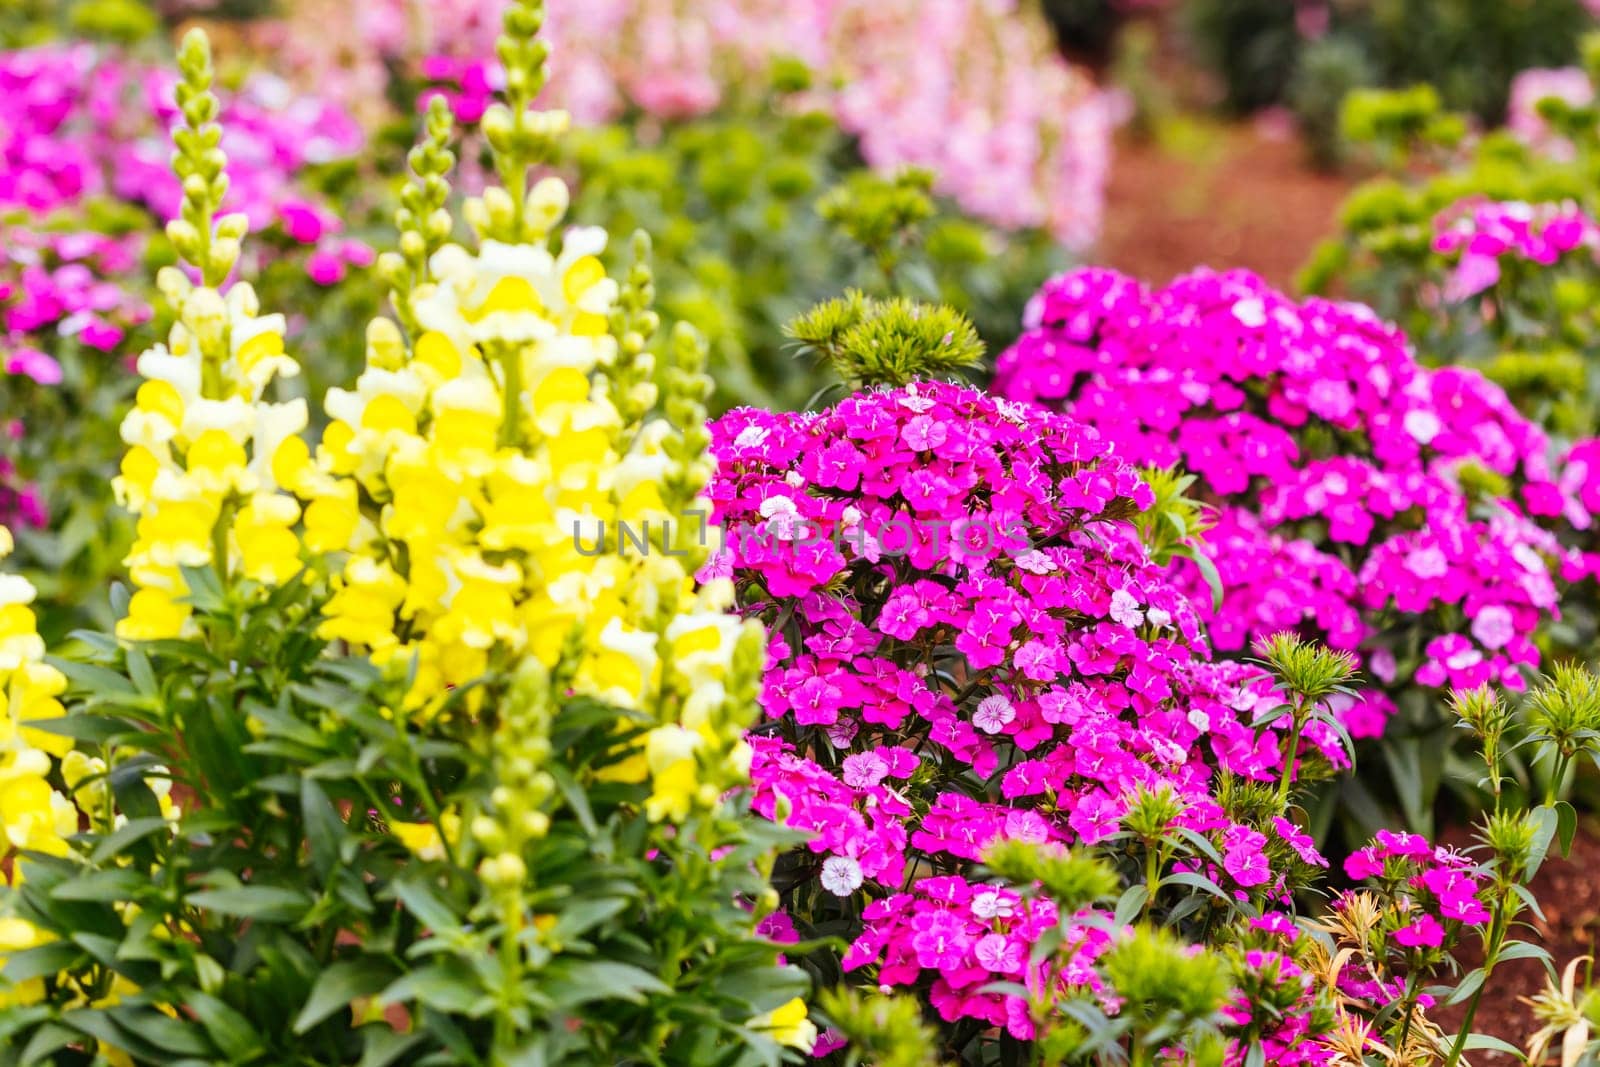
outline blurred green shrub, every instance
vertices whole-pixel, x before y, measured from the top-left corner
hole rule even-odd
[[[1590,369],[1600,354],[1600,271],[1586,241],[1570,250],[1533,257],[1510,250],[1495,253],[1493,278],[1474,281],[1463,274],[1463,250],[1438,244],[1447,228],[1476,225],[1468,218],[1476,209],[1526,215],[1535,235],[1551,216],[1600,213],[1600,109],[1549,99],[1538,105],[1558,147],[1528,144],[1504,130],[1465,142],[1466,118],[1446,110],[1439,94],[1425,86],[1404,91],[1355,93],[1346,100],[1341,122],[1346,137],[1372,151],[1386,172],[1356,187],[1341,209],[1337,234],[1317,249],[1299,277],[1303,291],[1359,298],[1403,327],[1428,363],[1471,363],[1504,387],[1521,409],[1563,438],[1596,432],[1600,377]],[[1486,254],[1499,247],[1479,242]]]
[[[1578,59],[1577,40],[1595,21],[1581,0],[1236,0],[1185,0],[1182,19],[1196,56],[1219,80],[1224,107],[1240,114],[1279,104],[1292,106],[1306,133],[1316,159],[1332,163],[1339,153],[1336,118],[1343,95],[1363,85],[1432,85],[1446,106],[1465,111],[1486,122],[1498,122],[1504,114],[1513,77],[1526,68],[1562,66]]]
[[[1344,35],[1330,35],[1306,45],[1291,83],[1289,102],[1299,122],[1302,135],[1313,162],[1319,167],[1333,168],[1344,159],[1345,142],[1341,134],[1340,114],[1342,101],[1353,91],[1371,85],[1377,77],[1368,55],[1358,42]]]
[[[130,44],[149,38],[159,27],[158,16],[149,4],[136,0],[6,0],[0,13],[0,48],[9,49],[39,44],[67,35],[94,40]]]
[[[1230,111],[1245,113],[1282,102],[1291,84],[1302,40],[1295,19],[1295,4],[1281,0],[1186,0],[1182,12],[1182,23],[1198,60],[1219,78],[1224,106]]]
[[[848,140],[827,116],[796,107],[797,98],[779,91],[772,98],[705,118],[666,125],[618,125],[574,133],[567,162],[576,177],[573,221],[606,226],[613,234],[643,227],[655,236],[657,297],[664,316],[690,322],[709,339],[718,408],[749,404],[778,408],[802,407],[838,379],[829,370],[801,357],[782,331],[785,323],[813,305],[849,287],[879,297],[904,296],[946,303],[967,314],[993,351],[1009,343],[1016,333],[1017,311],[1042,279],[1066,265],[1065,256],[1043,232],[1008,233],[965,218],[931,195],[929,174],[913,169],[885,178],[861,167]]]

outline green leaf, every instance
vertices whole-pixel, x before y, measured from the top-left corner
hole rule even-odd
[[[422,1034],[398,1032],[387,1026],[368,1026],[361,1029],[365,1042],[362,1057],[357,1067],[386,1067],[424,1039]]]
[[[1552,806],[1542,805],[1530,813],[1536,824],[1530,849],[1527,876],[1530,880],[1536,875],[1547,856],[1550,845],[1555,839],[1559,826],[1559,816]]]
[[[158,816],[148,816],[130,820],[119,828],[99,839],[90,855],[90,863],[99,864],[121,855],[132,845],[150,835],[167,830],[169,825],[165,819]]]
[[[617,999],[643,1004],[646,994],[660,995],[671,991],[659,978],[640,967],[613,960],[593,960],[573,963],[559,961],[548,970],[547,993],[557,1005],[569,1008],[598,1000]]]
[[[83,692],[98,700],[114,698],[137,704],[140,695],[133,683],[120,673],[102,666],[71,661],[51,656],[46,658],[48,663],[55,667],[73,683],[73,690]]]
[[[614,897],[602,897],[579,900],[559,912],[555,925],[547,932],[547,939],[554,944],[564,944],[580,936],[626,909],[628,905],[628,900]]]
[[[324,884],[328,882],[330,876],[339,863],[341,845],[346,833],[346,825],[320,785],[310,778],[303,778],[301,782],[300,799],[312,864]]]
[[[137,728],[126,721],[111,717],[94,715],[82,712],[75,713],[50,719],[25,721],[23,725],[40,731],[94,744],[105,744],[115,739],[139,732]]]
[[[293,923],[306,913],[311,902],[308,896],[299,890],[270,886],[239,886],[191,893],[185,900],[189,906],[215,911],[220,914],[274,923]]]
[[[1557,839],[1564,859],[1569,857],[1578,826],[1578,817],[1573,805],[1563,799],[1554,805],[1557,816]]]
[[[189,1020],[174,1019],[152,1008],[133,1005],[119,1005],[110,1011],[119,1026],[139,1034],[143,1038],[175,1055],[211,1059],[215,1049]]]
[[[1406,738],[1387,741],[1381,746],[1384,759],[1389,768],[1408,826],[1426,836],[1432,836],[1432,806],[1438,783],[1428,783],[1421,738]],[[1437,765],[1437,760],[1427,761]]]
[[[13,984],[20,984],[36,978],[48,977],[77,967],[86,958],[83,951],[70,942],[58,941],[11,954],[0,969],[0,976]]]
[[[407,879],[396,882],[392,887],[393,894],[411,914],[436,935],[442,935],[460,932],[460,923],[454,911],[437,894],[433,888],[419,879]]]
[[[1149,898],[1148,888],[1142,883],[1137,883],[1130,886],[1124,891],[1115,908],[1115,921],[1119,926],[1129,924],[1141,912]]]
[[[1501,1052],[1519,1059],[1523,1059],[1523,1050],[1499,1038],[1487,1034],[1475,1033],[1468,1037],[1463,1047],[1465,1051],[1473,1051],[1485,1049]]]
[[[1528,958],[1538,959],[1548,963],[1552,958],[1549,952],[1541,946],[1521,941],[1509,941],[1504,944],[1496,958],[1497,963]]]
[[[487,997],[475,972],[464,962],[455,958],[447,958],[428,966],[404,975],[387,987],[379,997],[384,1004],[401,1004],[413,1001],[447,1014],[467,1013]]]
[[[394,977],[392,968],[376,959],[363,959],[337,962],[321,973],[294,1022],[293,1029],[296,1034],[304,1034],[334,1012],[346,1007],[358,997],[373,995],[386,987]]]
[[[133,870],[119,869],[90,871],[80,876],[62,881],[51,888],[49,892],[50,897],[57,900],[104,902],[122,902],[135,900],[142,891],[151,885],[146,878]]]
[[[126,653],[126,662],[130,680],[141,695],[154,697],[158,692],[158,686],[148,656],[137,646],[131,646]]]
[[[1213,895],[1234,909],[1238,902],[1211,880],[1195,872],[1179,872],[1165,876],[1161,882],[1161,886],[1174,885],[1187,886]]]
[[[1484,969],[1479,967],[1465,975],[1443,1002],[1447,1006],[1460,1003],[1471,997],[1482,987],[1486,977]]]
[[[248,1063],[266,1053],[265,1044],[245,1016],[229,1005],[217,998],[200,991],[190,991],[184,999],[187,1006],[199,1020],[209,1036],[232,1063]]]
[[[80,1041],[82,1036],[79,1031],[56,1023],[47,1023],[36,1031],[21,1053],[19,1063],[23,1067],[31,1067],[35,1064],[54,1062],[54,1054],[73,1042]]]

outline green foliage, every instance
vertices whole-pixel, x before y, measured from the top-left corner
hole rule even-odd
[[[1106,863],[1087,852],[1039,848],[1017,840],[1001,838],[992,843],[984,853],[984,863],[987,868],[1013,884],[1039,884],[1052,900],[1069,913],[1105,900],[1116,894],[1118,883],[1116,874]]]
[[[787,324],[786,333],[830,365],[851,392],[873,386],[901,386],[919,379],[945,379],[980,366],[985,347],[972,326],[963,315],[947,307],[921,304],[902,298],[878,300],[852,289],[845,296],[821,304]]]
[[[1295,114],[1313,161],[1319,167],[1332,168],[1342,162],[1346,152],[1341,127],[1341,103],[1350,93],[1372,83],[1376,77],[1371,62],[1359,43],[1341,35],[1331,35],[1306,44],[1289,89],[1288,102]]]
[[[1281,101],[1291,84],[1301,42],[1295,23],[1295,6],[1274,0],[1186,0],[1181,14],[1200,60],[1220,78],[1225,106],[1232,111],[1246,113]]]
[[[833,1025],[848,1042],[844,1055],[844,1067],[935,1067],[940,1062],[935,1051],[933,1031],[922,1021],[917,1001],[909,997],[892,997],[879,994],[866,995],[853,988],[840,987],[821,994],[820,1003]]]
[[[1525,68],[1563,66],[1577,58],[1576,43],[1592,19],[1581,0],[1370,0],[1361,6],[1360,29],[1368,43],[1374,63],[1391,86],[1425,81],[1437,87],[1449,107],[1470,111],[1487,122],[1502,116],[1512,77]]]
[[[1342,135],[1353,143],[1377,145],[1399,155],[1420,142],[1450,147],[1459,142],[1465,132],[1465,124],[1461,117],[1445,111],[1437,90],[1430,84],[1422,83],[1403,89],[1380,90],[1375,89],[1352,92],[1340,103],[1339,120]]]
[[[0,48],[16,48],[44,44],[64,35],[123,44],[131,44],[146,40],[160,29],[159,21],[151,5],[143,0],[10,0],[0,21]]]
[[[1316,160],[1323,165],[1337,162],[1341,153],[1338,116],[1341,99],[1364,85],[1423,86],[1446,105],[1493,124],[1503,117],[1512,80],[1524,68],[1568,66],[1578,58],[1577,41],[1593,21],[1582,0],[1350,0],[1314,6],[1263,0],[1186,0],[1182,11],[1197,54],[1220,81],[1224,106],[1237,113],[1285,103],[1295,110]]]
[[[1371,147],[1388,172],[1357,187],[1340,210],[1339,234],[1319,247],[1299,278],[1303,290],[1357,297],[1404,328],[1426,362],[1473,365],[1502,386],[1520,410],[1566,440],[1591,435],[1600,427],[1600,377],[1590,371],[1588,354],[1600,346],[1600,267],[1581,249],[1550,263],[1533,263],[1513,253],[1499,257],[1499,274],[1483,291],[1452,299],[1445,296],[1459,257],[1434,250],[1436,218],[1456,205],[1482,199],[1554,206],[1569,202],[1593,214],[1600,205],[1600,111],[1545,100],[1541,107],[1552,130],[1568,147],[1556,153],[1523,143],[1500,131],[1462,147],[1463,117],[1448,112],[1433,89],[1424,87],[1400,93],[1356,93],[1346,103],[1343,122],[1348,136]]]
[[[782,328],[797,315],[850,287],[879,299],[896,296],[945,303],[968,315],[990,349],[1002,347],[1016,336],[1016,310],[1044,277],[1065,265],[1062,254],[1043,233],[1006,233],[956,214],[931,194],[928,174],[911,169],[885,178],[858,167],[849,143],[828,117],[802,109],[790,96],[801,82],[782,64],[770,91],[712,117],[657,126],[622,126],[576,131],[568,140],[566,161],[577,175],[572,214],[576,222],[603,225],[613,232],[647,229],[655,240],[657,303],[666,317],[689,322],[707,339],[718,410],[743,402],[781,409],[801,407],[834,379],[794,357]]]
[[[705,815],[664,841],[642,814],[647,785],[600,781],[624,756],[641,725],[600,705],[558,698],[560,683],[535,670],[486,681],[480,717],[458,708],[424,724],[402,718],[403,679],[383,679],[366,661],[333,656],[312,634],[317,602],[306,582],[292,582],[264,600],[193,573],[204,639],[126,648],[85,635],[92,652],[83,662],[61,664],[74,684],[74,713],[58,722],[103,769],[75,783],[90,820],[68,857],[29,856],[10,906],[55,941],[8,961],[8,976],[48,966],[52,991],[38,1006],[0,1009],[1,1064],[102,1036],[137,1063],[449,1062],[479,1064],[499,1021],[517,1019],[520,1062],[633,1064],[649,1048],[669,1063],[777,1063],[778,1046],[742,1023],[806,991],[799,972],[774,967],[772,947],[745,935],[751,920],[738,898],[761,895],[760,861],[779,832],[745,818],[736,805]],[[514,848],[524,859],[530,926],[511,930],[495,907],[498,866],[482,863],[486,851]],[[412,1026],[396,1031],[383,1011],[402,1011]],[[183,811],[165,806],[169,784]],[[482,823],[491,809],[504,833]]]
[[[1165,929],[1141,926],[1113,944],[1103,959],[1104,972],[1119,995],[1125,999],[1124,1012],[1141,1032],[1140,1043],[1159,1046],[1195,1027],[1209,1023],[1230,990],[1225,963],[1207,951],[1194,951]]]

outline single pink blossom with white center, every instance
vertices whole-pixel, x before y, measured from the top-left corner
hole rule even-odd
[[[1055,563],[1042,552],[1030,549],[1016,557],[1014,562],[1017,567],[1032,574],[1041,575],[1051,573],[1057,569]]]
[[[1004,695],[995,694],[987,697],[979,703],[973,715],[973,726],[989,734],[996,734],[1016,718],[1016,709]]]
[[[737,436],[735,442],[736,447],[743,448],[757,447],[764,442],[770,433],[769,428],[751,425],[744,428]]]
[[[827,738],[832,746],[839,749],[846,748],[851,744],[859,729],[859,722],[846,718],[842,718],[837,721],[826,726],[825,731]]]
[[[1502,605],[1490,605],[1480,610],[1470,626],[1473,636],[1485,647],[1491,649],[1501,649],[1514,638],[1516,633],[1511,612]]]
[[[1022,946],[1013,942],[1002,934],[989,934],[979,940],[974,947],[974,956],[981,965],[993,973],[1010,973],[1020,969],[1023,961]]]
[[[1436,547],[1416,548],[1406,554],[1405,566],[1415,576],[1422,579],[1433,579],[1442,577],[1449,571],[1449,564],[1443,553]]]
[[[888,773],[888,765],[883,758],[874,753],[867,752],[850,755],[842,763],[842,776],[845,784],[858,789],[869,788],[879,783]]]
[[[831,856],[822,864],[821,879],[823,887],[836,896],[844,897],[849,895],[861,886],[863,879],[861,867],[855,859],[843,856]]]
[[[1443,429],[1442,422],[1436,413],[1420,409],[1413,409],[1405,414],[1402,421],[1404,429],[1417,442],[1425,445],[1431,442]]]
[[[1251,297],[1239,300],[1232,306],[1232,313],[1236,320],[1246,327],[1255,328],[1263,326],[1266,321],[1265,305],[1261,299]]]
[[[1143,624],[1145,616],[1136,599],[1125,590],[1117,590],[1112,594],[1109,611],[1110,617],[1119,624],[1132,628]]]
[[[1014,903],[997,889],[988,888],[977,891],[974,895],[971,904],[971,909],[974,916],[981,920],[988,921],[993,919],[1010,917],[1014,912]]]

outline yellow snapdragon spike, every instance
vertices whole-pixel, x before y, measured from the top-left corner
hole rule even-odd
[[[369,329],[366,367],[351,387],[329,390],[325,404],[329,422],[307,473],[304,455],[290,456],[277,482],[294,487],[303,504],[304,543],[315,553],[342,553],[318,634],[369,654],[376,663],[412,680],[404,711],[425,719],[445,705],[452,688],[476,681],[490,666],[525,658],[564,680],[565,691],[652,714],[659,724],[610,775],[651,781],[650,817],[682,821],[740,778],[749,761],[731,705],[739,701],[724,685],[745,629],[730,615],[731,589],[696,587],[693,562],[666,556],[668,530],[699,519],[672,514],[704,479],[704,456],[683,458],[683,428],[643,417],[657,399],[646,340],[657,326],[648,308],[648,271],[632,274],[628,299],[602,265],[607,235],[595,228],[571,228],[551,243],[569,199],[564,184],[546,177],[529,192],[520,224],[502,225],[516,205],[504,190],[491,189],[468,207],[468,218],[489,235],[475,249],[445,242],[395,294],[410,339],[382,320]],[[274,529],[255,521],[262,539],[287,548]],[[561,119],[529,113],[527,122],[556,129]],[[130,496],[140,491],[143,465],[128,474]],[[473,689],[463,707],[474,714],[485,691]],[[262,344],[260,358],[278,358],[275,346]],[[255,553],[276,562],[269,545]]]
[[[72,750],[72,739],[22,724],[55,718],[64,713],[58,698],[68,687],[64,675],[43,661],[45,651],[31,606],[36,594],[33,586],[24,577],[0,574],[0,691],[6,696],[6,714],[0,717],[0,861],[14,850],[31,850],[53,855],[65,855],[69,851],[65,839],[78,831],[78,810],[49,783],[55,761]],[[0,547],[9,552],[11,541],[9,532],[0,527]],[[0,958],[6,953],[0,944]]]
[[[175,637],[187,632],[191,615],[181,568],[211,566],[269,585],[283,582],[301,569],[300,504],[286,490],[302,488],[313,471],[308,448],[299,436],[308,421],[304,401],[277,403],[263,398],[274,379],[298,375],[299,367],[285,352],[283,316],[261,314],[251,286],[239,282],[224,292],[192,284],[180,272],[163,271],[160,286],[179,312],[166,341],[141,354],[137,365],[144,380],[120,429],[128,450],[113,488],[122,504],[138,517],[136,539],[125,561],[135,586],[127,616],[117,624],[118,636],[135,641]],[[214,559],[219,544],[228,548],[227,559]]]

